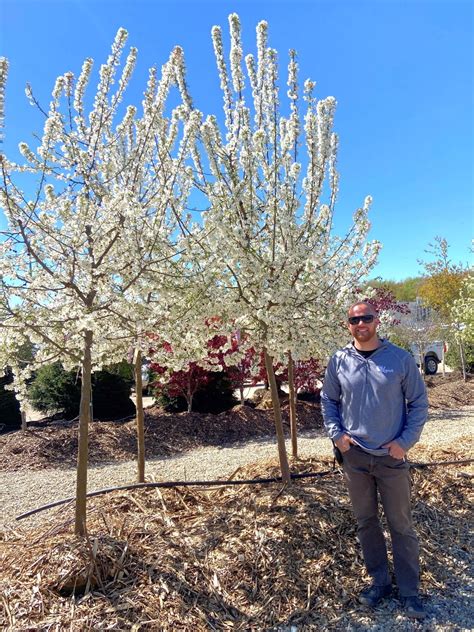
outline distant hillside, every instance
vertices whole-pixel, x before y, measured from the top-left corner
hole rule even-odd
[[[420,277],[409,277],[400,281],[377,279],[369,280],[366,285],[373,287],[385,287],[392,291],[395,297],[398,301],[405,302],[415,301],[417,297],[419,287],[423,281],[423,277],[419,276]]]

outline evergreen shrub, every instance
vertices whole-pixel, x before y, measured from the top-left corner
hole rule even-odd
[[[7,375],[0,377],[0,432],[5,432],[18,429],[21,427],[21,416],[19,403],[15,396],[14,392],[5,389],[5,385],[12,383],[12,376],[8,374]]]
[[[75,418],[79,412],[81,381],[75,371],[65,371],[59,362],[39,368],[28,390],[29,401],[34,408],[46,414],[61,413],[67,418]],[[131,386],[131,380],[127,377],[127,372],[122,363],[95,373],[92,377],[93,401],[93,413],[94,419],[112,420],[127,417],[135,413],[135,405],[130,398]]]
[[[45,414],[52,414],[60,412],[67,418],[73,418],[78,415],[80,399],[80,381],[77,376],[76,372],[69,371],[65,371],[59,362],[43,366],[38,368],[28,390],[28,398],[31,405],[37,410]]]

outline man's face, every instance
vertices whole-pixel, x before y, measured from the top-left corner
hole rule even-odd
[[[355,340],[361,343],[366,343],[377,337],[377,327],[380,322],[371,306],[363,304],[354,305],[349,311],[348,316],[350,318],[355,318],[363,316],[373,316],[372,322],[366,323],[359,319],[355,325],[348,322],[348,327],[351,334]]]

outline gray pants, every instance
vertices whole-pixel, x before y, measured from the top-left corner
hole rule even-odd
[[[389,571],[386,545],[378,515],[377,489],[378,490],[391,535],[395,576],[401,597],[417,595],[419,578],[419,549],[417,537],[412,524],[410,491],[411,487],[409,465],[403,460],[398,460],[388,456],[374,456],[367,453],[357,446],[352,446],[343,456],[344,461],[343,466],[353,510],[358,524],[358,534],[367,570],[375,585],[382,586],[392,583]]]

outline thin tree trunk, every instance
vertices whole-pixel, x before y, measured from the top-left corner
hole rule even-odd
[[[79,415],[79,430],[76,493],[75,522],[75,535],[86,535],[86,505],[88,462],[88,436],[90,417],[90,407],[92,390],[91,385],[91,369],[92,365],[91,358],[93,335],[92,331],[87,330],[85,333],[84,346],[84,352],[82,364],[81,397]]]
[[[290,473],[287,456],[284,437],[280,405],[277,385],[273,368],[273,359],[268,353],[266,349],[264,349],[264,353],[266,369],[271,392],[274,414],[275,425],[277,438],[278,449],[280,464],[282,479],[285,484],[290,483]]]
[[[27,429],[27,422],[26,413],[22,408],[20,412],[21,416],[21,429],[22,431],[26,431]]]
[[[144,419],[142,385],[142,356],[141,351],[137,348],[134,355],[135,388],[136,392],[136,418],[137,440],[137,483],[145,483],[145,453],[144,430]]]
[[[461,363],[463,379],[465,382],[467,378],[466,373],[465,358],[463,345],[461,340],[459,340],[459,346]]]
[[[297,438],[297,423],[296,400],[296,395],[294,383],[294,364],[291,352],[288,355],[288,376],[289,398],[290,424],[292,455],[295,459],[298,455]]]
[[[189,382],[187,390],[187,398],[186,398],[188,406],[187,411],[188,412],[192,412],[192,408],[193,394],[191,389],[191,385]]]
[[[242,386],[240,388],[239,386],[240,397],[240,401],[241,405],[244,405],[245,403],[244,390]]]

